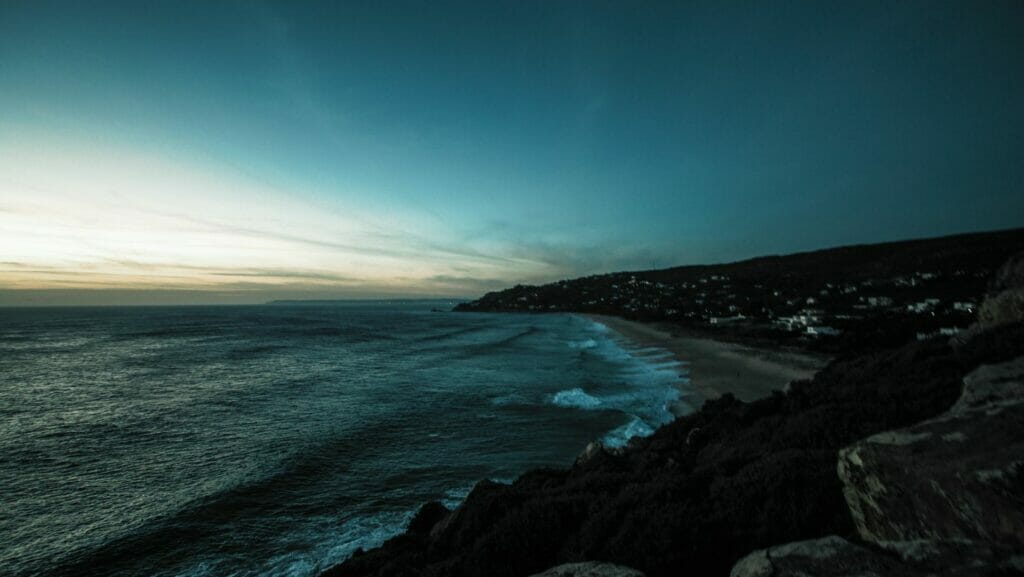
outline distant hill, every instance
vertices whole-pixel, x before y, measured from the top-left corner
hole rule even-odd
[[[438,304],[450,306],[456,303],[461,303],[467,300],[458,298],[394,298],[392,299],[282,299],[269,301],[265,304],[280,306],[342,306],[379,305],[406,305],[429,304]]]
[[[537,286],[518,285],[457,306],[457,311],[574,312],[609,314],[638,320],[670,322],[739,339],[766,338],[811,347],[838,349],[866,346],[882,338],[886,347],[914,336],[956,331],[970,323],[974,305],[984,293],[989,275],[1012,255],[1024,250],[1024,228],[1002,231],[966,234],[935,238],[833,248],[780,256],[767,256],[726,264],[700,265],[596,275]]]

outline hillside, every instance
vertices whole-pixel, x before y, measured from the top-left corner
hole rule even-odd
[[[942,334],[950,335],[970,324],[988,278],[1010,256],[1024,249],[1024,228],[909,241],[841,247],[782,256],[768,256],[727,264],[690,266],[590,276],[538,286],[519,285],[455,307],[460,311],[579,312],[616,315],[631,319],[669,323],[725,339],[758,340],[832,352],[844,352],[894,346],[913,338]]]

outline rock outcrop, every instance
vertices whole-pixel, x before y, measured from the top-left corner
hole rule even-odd
[[[890,557],[881,555],[836,536],[787,544],[753,552],[736,563],[729,577],[802,577],[807,576],[830,577],[841,577],[857,575],[898,575],[899,563]]]
[[[729,577],[930,577],[938,575],[962,577],[992,577],[1016,574],[1024,571],[1024,556],[1010,547],[970,542],[950,542],[916,541],[891,543],[885,548],[858,545],[837,536],[793,543],[756,551],[737,562]]]
[[[1024,357],[1007,363],[981,367],[966,376],[963,394],[950,411],[938,417],[907,428],[876,434],[839,452],[838,474],[844,485],[844,494],[861,538],[874,542],[920,540],[962,540],[1011,544],[1024,548]]]
[[[627,567],[603,562],[583,562],[577,563],[564,564],[534,575],[533,577],[646,577],[643,573]]]
[[[976,332],[997,326],[1010,323],[1024,321],[1024,253],[1019,253],[1013,257],[996,272],[988,290],[988,294],[979,307],[977,317],[977,325],[971,328]]]
[[[875,575],[918,577],[929,575],[991,576],[1024,573],[1024,356],[1007,362],[980,366],[964,377],[961,396],[946,413],[911,426],[875,434],[840,451],[837,469],[856,530],[864,544],[855,544],[836,536],[787,544],[757,551],[740,560],[732,569],[731,577],[829,577]]]
[[[985,300],[979,309],[978,322],[982,329],[1009,323],[1024,320],[1024,288],[1019,288],[1004,291]]]
[[[1024,287],[1024,252],[1015,255],[1010,258],[996,271],[990,283],[989,292],[994,294],[1011,289]]]

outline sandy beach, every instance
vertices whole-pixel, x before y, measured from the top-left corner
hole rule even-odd
[[[716,398],[727,392],[741,400],[750,401],[768,396],[776,389],[784,390],[790,381],[810,378],[827,363],[827,358],[792,352],[757,348],[672,332],[661,326],[602,315],[584,315],[589,319],[607,326],[629,342],[646,347],[658,347],[671,353],[684,369],[690,384],[704,399],[691,399],[698,401]]]

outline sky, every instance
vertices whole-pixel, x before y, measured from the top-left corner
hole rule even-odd
[[[701,2],[440,1],[376,2],[66,2],[3,0],[0,4],[0,304],[254,303],[283,298],[473,297],[508,286],[620,270],[718,262],[852,244],[1024,226],[1024,2],[1013,1]]]

